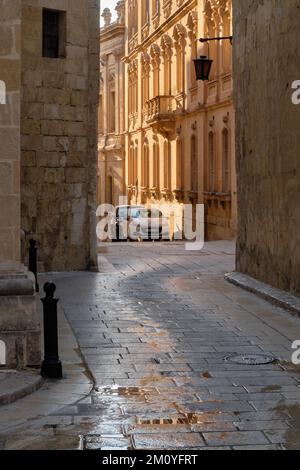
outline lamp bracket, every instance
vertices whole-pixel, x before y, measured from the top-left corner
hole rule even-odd
[[[202,43],[208,42],[211,41],[216,41],[229,40],[232,46],[233,40],[233,36],[224,36],[226,37],[222,37],[206,38],[201,38],[198,40]]]

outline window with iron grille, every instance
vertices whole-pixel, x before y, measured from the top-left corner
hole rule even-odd
[[[43,9],[43,57],[50,58],[61,58],[65,57],[66,24],[66,13],[62,11]]]

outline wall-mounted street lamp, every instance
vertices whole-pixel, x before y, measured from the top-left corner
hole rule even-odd
[[[233,36],[225,36],[227,37],[205,38],[201,38],[198,40],[202,43],[207,43],[208,47],[208,56],[201,55],[200,58],[194,60],[195,67],[196,73],[196,79],[199,80],[204,81],[208,81],[211,69],[213,62],[214,61],[209,58],[209,42],[212,41],[230,40],[231,45],[232,44],[233,38]]]

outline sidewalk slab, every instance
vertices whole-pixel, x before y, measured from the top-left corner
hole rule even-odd
[[[247,275],[237,272],[232,272],[225,275],[225,279],[229,282],[249,292],[253,293],[267,301],[290,312],[294,315],[300,317],[300,299],[292,295],[287,292],[274,288]]]

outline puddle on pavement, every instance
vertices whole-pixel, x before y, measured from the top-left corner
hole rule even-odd
[[[146,398],[146,394],[150,392],[138,387],[120,387],[116,385],[117,386],[105,387],[97,387],[96,390],[97,394],[101,396],[105,396],[110,395],[108,396],[130,397],[141,397]]]
[[[283,388],[279,385],[268,385],[270,386],[263,387],[261,390],[262,393],[264,393],[280,391]]]
[[[182,425],[186,425],[201,424],[210,423],[214,422],[214,418],[218,415],[222,415],[222,412],[202,413],[186,413],[180,412],[180,415],[175,415],[172,417],[163,417],[161,418],[157,417],[150,419],[144,419],[136,418],[136,424],[140,426],[166,426],[175,425],[173,426]]]

